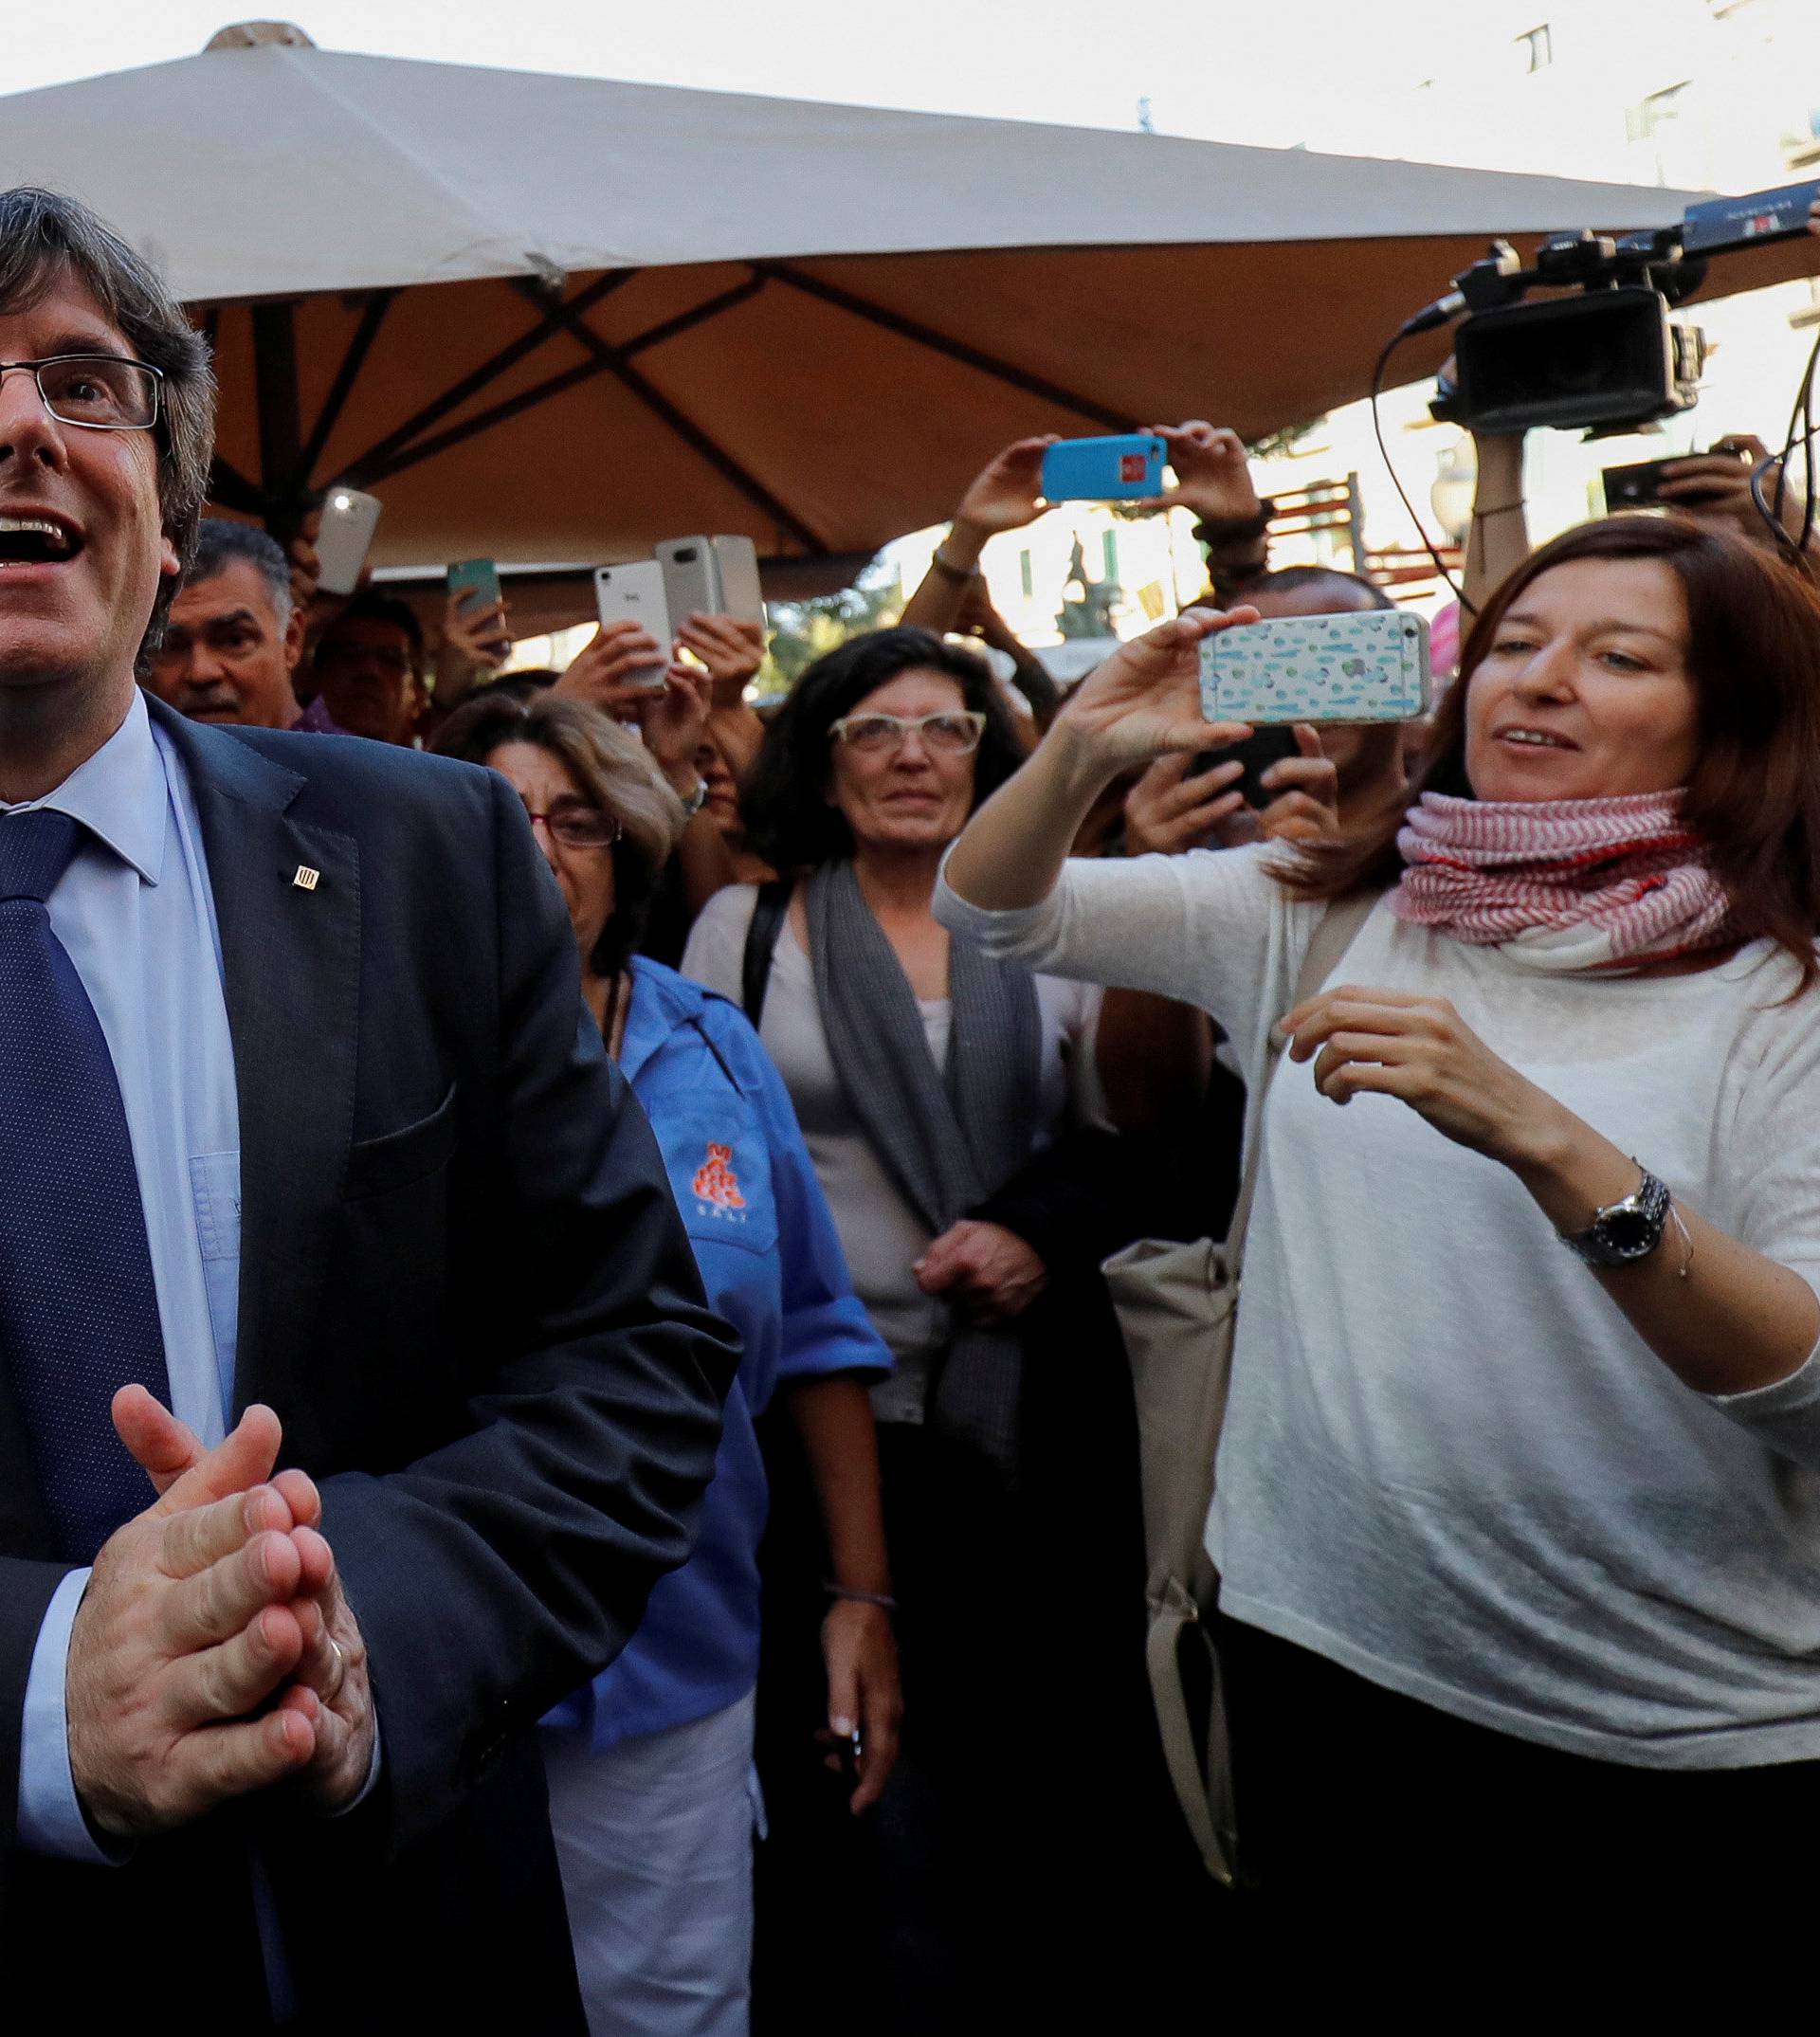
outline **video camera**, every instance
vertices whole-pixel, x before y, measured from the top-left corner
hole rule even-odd
[[[1811,205],[1820,198],[1820,181],[1691,206],[1679,225],[1613,238],[1586,231],[1549,238],[1527,269],[1508,242],[1495,242],[1486,255],[1454,279],[1454,290],[1408,320],[1398,336],[1407,337],[1466,314],[1455,336],[1455,382],[1429,405],[1432,415],[1489,434],[1515,434],[1540,427],[1585,428],[1589,437],[1623,432],[1687,409],[1695,402],[1707,350],[1701,331],[1668,316],[1704,282],[1710,257],[1805,232]],[[1577,292],[1524,302],[1535,289]]]

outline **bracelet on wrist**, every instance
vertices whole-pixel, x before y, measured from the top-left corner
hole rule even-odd
[[[970,584],[976,577],[977,568],[962,568],[947,558],[941,548],[937,547],[931,558],[931,569],[943,577],[956,584],[964,586]]]
[[[1259,509],[1251,515],[1236,518],[1202,518],[1194,527],[1194,535],[1210,547],[1246,537],[1259,537],[1265,536],[1275,514],[1276,505],[1272,498],[1261,498]]]
[[[828,1595],[838,1600],[846,1600],[872,1606],[893,1613],[897,1609],[897,1601],[893,1596],[842,1584],[834,1580],[825,1580],[825,1589]]]
[[[1267,575],[1267,560],[1236,563],[1210,560],[1210,591],[1216,607],[1228,609]]]
[[[1519,499],[1515,500],[1483,509],[1475,507],[1472,514],[1475,520],[1481,520],[1491,517],[1522,511],[1526,506],[1524,499]]]

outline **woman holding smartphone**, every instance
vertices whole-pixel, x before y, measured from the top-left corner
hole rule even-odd
[[[1404,807],[1363,835],[1321,844],[1085,864],[1065,860],[1078,815],[1118,770],[1210,739],[1195,710],[1198,643],[1246,616],[1190,615],[1138,639],[1083,683],[1031,762],[974,818],[950,857],[937,912],[950,929],[1028,967],[1200,1001],[1233,1039],[1254,1097],[1277,1042],[1289,1057],[1250,1136],[1265,1141],[1208,1548],[1220,1571],[1241,1842],[1267,1888],[1415,1897],[1670,1894],[1720,1865],[1731,1888],[1786,1886],[1786,1835],[1820,1800],[1820,596],[1756,546],[1681,518],[1626,518],[1574,530],[1534,555],[1485,607],[1438,723],[1431,766]],[[1330,900],[1378,893],[1334,984],[1289,1010],[1290,988]]]

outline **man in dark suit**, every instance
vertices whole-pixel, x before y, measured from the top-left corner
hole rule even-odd
[[[176,2015],[215,2028],[581,2028],[533,1726],[624,1644],[657,1576],[684,1557],[736,1359],[730,1333],[706,1308],[650,1134],[583,1014],[569,924],[518,802],[493,775],[350,738],[195,727],[140,696],[135,670],[177,586],[209,472],[211,395],[205,352],[151,271],[81,207],[34,191],[0,192],[0,1929],[14,2004],[31,1975],[95,2027]]]

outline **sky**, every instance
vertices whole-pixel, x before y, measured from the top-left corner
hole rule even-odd
[[[718,89],[1108,127],[1137,127],[1143,100],[1158,131],[1267,145],[1320,144],[1324,122],[1339,118],[1380,81],[1407,80],[1411,41],[1447,37],[1453,9],[1438,0],[1306,0],[1285,7],[1229,0],[920,0],[892,8],[857,0],[297,0],[293,14],[268,1],[267,13],[294,20],[323,48]],[[194,54],[223,24],[247,17],[227,0],[88,0],[76,9],[16,3],[0,10],[0,89],[17,91]]]

